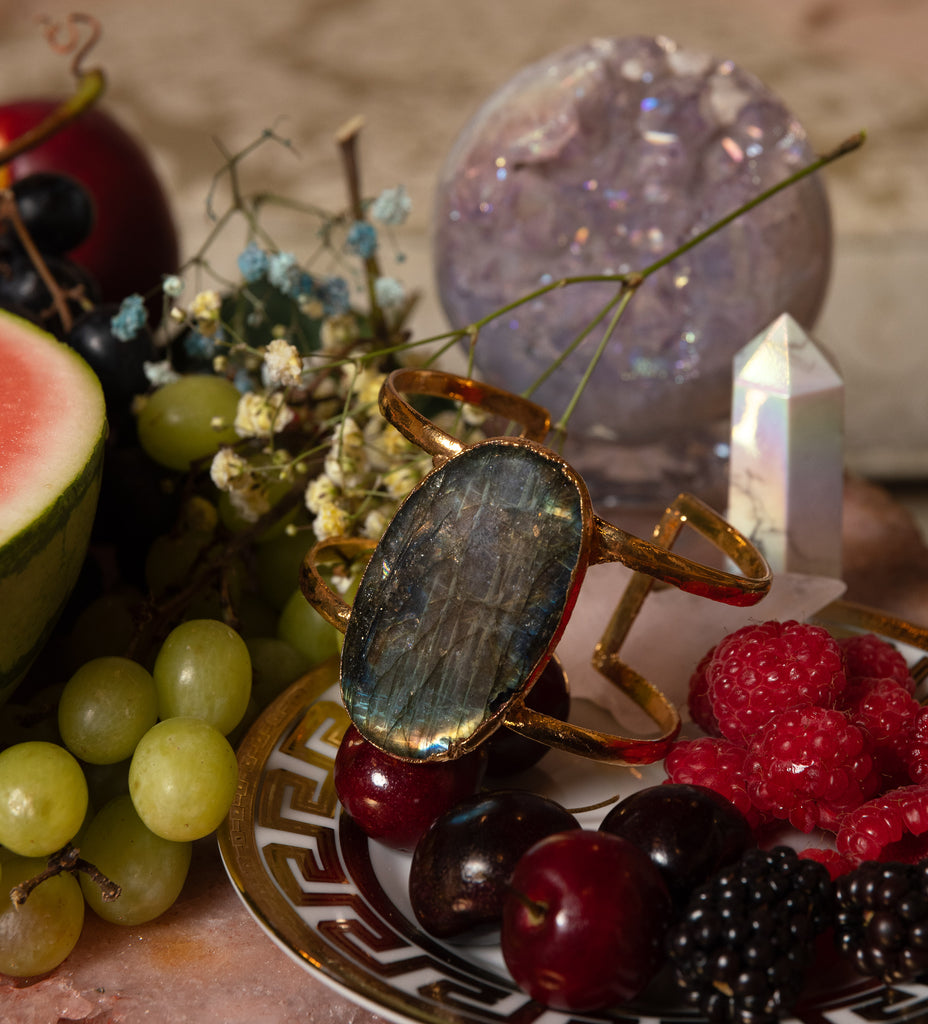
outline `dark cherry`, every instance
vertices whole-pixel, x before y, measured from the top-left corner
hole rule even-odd
[[[477,791],[485,773],[486,756],[481,748],[454,760],[441,762],[407,762],[385,753],[366,740],[354,725],[350,725],[343,738],[335,759],[334,782],[337,795],[344,809],[369,837],[397,849],[411,851],[435,819],[463,798]]]
[[[610,810],[600,825],[600,830],[626,838],[644,850],[664,877],[676,905],[685,903],[691,891],[723,867],[738,860],[744,851],[755,844],[752,831],[742,813],[717,792],[696,785],[667,783],[642,789],[626,798]]]
[[[130,340],[122,340],[113,334],[110,321],[120,308],[116,303],[104,303],[81,315],[75,322],[64,340],[83,356],[99,378],[105,395],[110,416],[118,419],[127,412],[132,397],[147,390],[149,383],[144,371],[144,363],[155,361],[157,357],[154,339],[149,328],[145,325]]]
[[[487,773],[491,778],[502,778],[523,771],[536,764],[550,748],[541,743],[523,736],[502,725],[485,743],[489,755]],[[536,681],[525,700],[526,707],[565,721],[570,712],[570,698],[567,678],[558,660],[552,657]]]
[[[504,905],[501,932],[501,951],[514,981],[537,1002],[567,1012],[588,1012],[621,1005],[641,993],[663,962],[663,943],[671,918],[671,899],[659,870],[638,846],[617,836],[595,830],[573,830],[548,837],[533,846],[517,863]]]
[[[409,894],[414,915],[425,930],[436,937],[471,940],[498,927],[511,873],[517,861],[534,843],[548,835],[580,827],[573,815],[556,802],[527,790],[505,789],[474,795],[459,802],[435,820],[415,848],[409,873]]]
[[[64,255],[81,244],[89,237],[95,218],[94,204],[87,190],[71,176],[50,171],[41,171],[26,176],[13,183],[11,190],[15,199],[19,215],[33,242],[42,253],[48,255]]]

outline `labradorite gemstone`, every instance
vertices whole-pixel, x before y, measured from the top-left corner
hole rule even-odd
[[[531,446],[499,440],[473,446],[432,472],[401,506],[382,538],[362,579],[346,633],[342,662],[342,691],[347,710],[363,735],[380,748],[405,759],[436,759],[460,753],[460,745],[482,730],[487,731],[549,649],[586,565],[584,509],[589,500],[582,482],[564,462]]]

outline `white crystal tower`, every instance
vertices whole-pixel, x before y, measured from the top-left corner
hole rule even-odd
[[[774,570],[840,578],[843,493],[843,381],[833,362],[791,316],[783,314],[735,355],[734,365],[728,519],[760,547]]]

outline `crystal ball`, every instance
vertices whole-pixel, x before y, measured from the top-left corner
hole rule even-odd
[[[443,165],[437,187],[433,257],[440,300],[452,327],[464,327],[563,278],[647,271],[692,238],[813,159],[805,131],[783,103],[754,76],[729,61],[688,50],[663,37],[601,38],[561,51],[522,70],[487,101],[462,131]],[[814,174],[783,190],[662,267],[648,272],[609,331],[618,287],[616,281],[571,283],[531,298],[481,327],[473,355],[481,378],[522,393],[558,360],[564,360],[531,394],[558,419],[564,414],[596,355],[600,356],[566,424],[570,437],[629,447],[656,445],[672,457],[702,431],[730,416],[733,355],[782,312],[811,328],[823,302],[831,263],[831,218],[823,182]]]

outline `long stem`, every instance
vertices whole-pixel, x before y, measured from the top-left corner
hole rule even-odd
[[[515,299],[464,327],[442,332],[417,342],[424,345],[450,338],[458,339],[476,331],[502,316],[555,290],[580,283],[611,283],[637,285],[741,216],[760,205],[775,195],[859,148],[865,142],[866,134],[862,131],[849,137],[832,149],[778,183],[771,186],[680,245],[672,251],[641,270],[633,273],[570,275],[547,283]]]
[[[621,318],[637,287],[636,284],[624,286],[620,293],[617,307],[576,389],[564,412],[555,425],[555,432],[562,437],[566,431],[567,422],[575,409],[581,397]]]
[[[365,214],[360,181],[360,174],[357,149],[358,138],[362,125],[361,118],[354,118],[340,129],[336,136],[342,158],[349,195],[350,208],[355,221],[365,220]],[[372,330],[375,336],[386,338],[387,334],[385,320],[376,297],[375,283],[380,274],[379,262],[375,253],[364,258],[365,275],[372,323]]]

